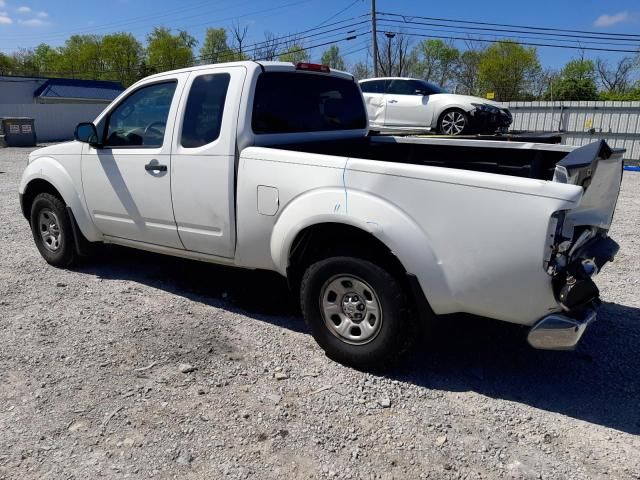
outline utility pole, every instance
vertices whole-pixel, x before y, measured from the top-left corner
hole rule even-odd
[[[392,39],[395,38],[395,33],[391,32],[385,32],[385,36],[388,38],[387,45],[387,61],[389,62],[388,66],[388,70],[385,74],[386,76],[390,76],[394,75],[393,70],[392,49]],[[395,74],[399,76],[402,74],[398,70]]]
[[[372,28],[371,26],[372,38],[373,62],[374,77],[378,77],[378,52],[377,35],[376,12],[376,0],[371,0],[371,16]]]

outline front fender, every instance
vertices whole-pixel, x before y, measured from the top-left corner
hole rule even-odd
[[[19,186],[19,192],[22,196],[27,190],[29,184],[35,180],[43,180],[49,183],[59,192],[67,206],[71,208],[78,226],[85,237],[90,241],[98,241],[102,240],[102,235],[93,223],[83,201],[82,192],[77,190],[76,185],[81,185],[80,171],[75,176],[75,183],[69,172],[56,160],[50,157],[43,156],[36,159],[29,164],[24,171]]]
[[[416,276],[425,295],[436,312],[440,299],[450,305],[452,296],[440,263],[432,249],[428,236],[414,221],[394,205],[383,199],[364,191],[348,190],[345,197],[345,191],[338,188],[309,192],[290,202],[280,216],[273,229],[271,239],[271,254],[277,270],[285,276],[290,252],[296,236],[304,229],[311,226],[326,223],[339,223],[358,228],[374,236],[389,248],[408,272]],[[345,198],[345,204],[336,201],[337,198]]]
[[[476,108],[471,105],[460,103],[442,103],[436,107],[435,106],[434,116],[431,123],[433,128],[437,128],[440,118],[446,110],[456,109],[461,110],[468,114]]]

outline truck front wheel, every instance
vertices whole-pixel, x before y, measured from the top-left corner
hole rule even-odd
[[[331,257],[313,264],[305,271],[301,284],[301,306],[304,317],[316,341],[330,358],[341,363],[360,369],[380,368],[392,364],[406,349],[409,339],[410,311],[407,300],[399,281],[388,271],[367,260],[351,257]]]
[[[47,193],[41,193],[36,196],[32,204],[30,220],[34,240],[41,255],[49,264],[60,267],[70,266],[76,260],[76,251],[70,217],[62,200],[54,195]]]

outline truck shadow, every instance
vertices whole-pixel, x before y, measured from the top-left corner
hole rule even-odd
[[[284,278],[274,272],[246,270],[216,265],[110,245],[100,248],[96,255],[76,268],[78,272],[91,274],[106,280],[112,279],[127,280],[143,284],[208,305],[239,313],[299,332],[306,331],[304,323],[299,316],[299,309],[289,292]]]
[[[419,348],[390,376],[397,380],[432,389],[452,391],[473,391],[486,396],[512,401],[634,434],[640,434],[640,317],[640,309],[612,303],[604,303],[599,312],[598,320],[589,328],[577,350],[573,352],[538,351],[526,345],[526,328],[485,319],[458,317],[449,322],[446,316],[435,329],[433,337],[437,340],[427,342],[423,348]]]
[[[385,377],[431,389],[457,392],[472,391],[490,397],[513,401],[634,434],[640,434],[640,309],[607,302],[601,308],[598,321],[590,327],[576,352],[555,352],[534,350],[525,343],[526,329],[506,323],[461,315],[439,318],[431,339],[424,339],[411,355],[393,370],[385,373]],[[205,304],[246,315],[252,318],[299,332],[307,332],[306,326],[300,317],[296,303],[288,293],[284,279],[276,274],[221,267],[117,247],[108,247],[95,259],[76,270],[106,279],[130,280]]]

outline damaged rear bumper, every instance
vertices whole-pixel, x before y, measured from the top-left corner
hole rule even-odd
[[[540,319],[530,330],[528,336],[528,342],[533,348],[552,350],[574,350],[588,326],[596,319],[596,308],[600,304],[599,291],[593,279],[605,264],[613,260],[620,246],[608,236],[599,236],[589,241],[572,256],[572,260],[565,269],[555,274],[552,281],[555,297],[563,312],[551,314]]]
[[[563,314],[552,314],[545,317],[538,321],[530,330],[527,339],[529,344],[536,349],[553,350],[573,350],[577,345],[588,326],[596,319],[596,311],[593,309],[587,309],[578,314],[574,314],[571,316]]]

